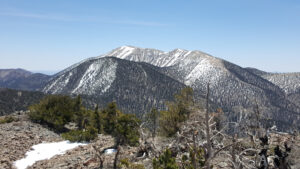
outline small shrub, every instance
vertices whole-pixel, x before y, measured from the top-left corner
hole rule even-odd
[[[29,107],[30,112],[29,115],[30,119],[35,122],[48,125],[51,128],[59,132],[64,131],[64,125],[71,121],[72,115],[75,110],[74,111],[75,100],[68,96],[64,96],[52,95],[53,96],[48,96],[42,99],[39,104],[36,104]]]
[[[5,117],[0,119],[0,124],[9,123],[16,121],[17,121],[17,119],[11,116],[5,116]]]
[[[153,163],[153,169],[177,169],[179,168],[174,157],[172,157],[172,153],[171,150],[167,149],[166,149],[164,153],[157,158],[159,159],[153,159],[152,165]]]
[[[97,136],[97,129],[96,129],[92,127],[89,127],[85,130],[72,130],[68,132],[62,134],[62,136],[63,138],[72,142],[88,142],[95,139]]]

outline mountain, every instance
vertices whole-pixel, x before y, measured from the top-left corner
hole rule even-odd
[[[112,56],[122,59],[138,62],[145,62],[160,67],[159,71],[189,86],[193,87],[197,94],[202,95],[206,93],[206,86],[209,82],[211,89],[212,101],[216,103],[226,111],[229,119],[237,121],[248,116],[249,112],[253,112],[254,107],[258,104],[260,110],[263,115],[276,121],[279,126],[289,126],[293,121],[296,125],[298,123],[300,110],[299,105],[286,98],[285,92],[280,86],[273,83],[267,79],[253,72],[232,63],[199,51],[190,51],[182,49],[176,49],[169,52],[165,52],[154,49],[140,48],[129,46],[123,46],[103,55],[102,55],[97,58]]]
[[[27,77],[31,75],[32,73],[23,69],[0,69],[0,77],[1,81],[8,81],[14,79]]]
[[[30,91],[26,91],[16,90],[4,88],[0,88],[0,116],[1,116],[13,113],[13,112],[23,110],[27,110],[27,107],[35,103],[38,103],[41,98],[45,96],[42,92]]]
[[[197,98],[203,98],[206,93],[206,87],[209,82],[211,91],[211,101],[223,109],[226,114],[228,121],[242,122],[249,117],[257,106],[262,117],[266,120],[266,125],[272,125],[276,124],[280,130],[290,129],[291,124],[300,127],[299,122],[300,109],[299,104],[287,98],[284,89],[263,76],[266,72],[244,68],[219,58],[210,55],[200,51],[190,51],[182,49],[176,49],[169,52],[160,51],[155,49],[141,48],[130,46],[123,46],[100,56],[86,59],[56,74],[48,84],[43,89],[44,93],[59,94],[82,95],[90,100],[89,104],[96,103],[104,104],[110,101],[115,100],[125,112],[130,112],[138,114],[150,111],[151,107],[163,108],[164,101],[172,99],[174,94],[181,88],[185,86],[191,86],[194,90]],[[298,94],[293,97],[298,98]]]
[[[38,90],[44,86],[51,76],[46,75],[39,73],[34,73],[27,71],[23,69],[0,69],[0,87],[7,88],[9,88],[23,90],[35,91]]]
[[[43,89],[44,93],[58,94],[81,95],[91,107],[96,103],[103,106],[112,101],[116,101],[121,110],[127,113],[132,113],[141,114],[145,112],[150,111],[152,107],[160,108],[164,108],[164,102],[173,99],[173,95],[181,89],[185,87],[185,85],[173,79],[158,71],[158,67],[149,64],[133,62],[112,57],[106,57],[102,58],[92,58],[70,67],[54,76],[51,80]]]

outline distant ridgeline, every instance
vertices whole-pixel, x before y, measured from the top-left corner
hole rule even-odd
[[[259,112],[268,125],[276,125],[279,130],[289,131],[293,130],[292,126],[300,127],[300,73],[271,73],[265,72],[252,68],[244,68],[224,60],[199,51],[191,51],[180,49],[176,49],[170,52],[166,52],[154,49],[140,48],[129,46],[122,46],[104,55],[86,59],[52,76],[40,76],[33,80],[32,74],[24,73],[10,73],[10,76],[0,71],[0,85],[8,87],[29,90],[39,90],[48,94],[64,94],[74,96],[80,95],[84,99],[83,102],[91,108],[97,103],[101,108],[110,102],[115,101],[123,112],[128,113],[133,113],[140,115],[150,111],[152,108],[165,109],[165,102],[173,99],[174,94],[187,86],[194,88],[194,93],[197,99],[203,99],[205,95],[207,82],[211,87],[211,103],[215,104],[214,108],[222,108],[226,115],[228,121],[232,121],[242,123],[258,107]],[[28,78],[30,82],[38,82],[35,86],[28,87]]]
[[[40,99],[44,97],[46,95],[45,94],[41,92],[27,91],[16,90],[3,88],[0,88],[0,116],[10,114],[16,111],[25,110],[27,110],[28,106],[29,106],[35,103],[38,103]]]

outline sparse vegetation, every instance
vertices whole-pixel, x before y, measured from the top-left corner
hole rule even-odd
[[[83,130],[72,130],[68,132],[62,134],[62,136],[63,138],[68,140],[72,142],[87,142],[96,138],[97,136],[97,131],[96,129],[92,127],[88,127],[87,129]]]
[[[4,116],[6,117],[0,118],[0,124],[9,123],[16,121],[17,121],[17,119],[11,116]]]
[[[110,103],[103,109],[99,109],[97,105],[93,111],[82,106],[80,97],[73,98],[66,96],[49,96],[41,100],[40,103],[31,106],[29,116],[31,120],[38,123],[45,124],[49,127],[62,134],[62,137],[73,142],[86,142],[96,139],[99,133],[112,135],[115,138],[117,150],[113,164],[115,168],[144,168],[143,165],[137,164],[128,159],[119,160],[122,156],[122,145],[137,146],[140,142],[140,136],[146,133],[148,134],[148,138],[152,137],[153,145],[147,138],[141,141],[141,145],[140,149],[143,155],[138,157],[153,159],[152,163],[153,169],[176,169],[181,168],[186,169],[207,168],[211,168],[216,165],[215,160],[218,156],[226,155],[227,159],[225,163],[233,168],[248,167],[264,167],[275,166],[283,168],[289,166],[287,160],[290,149],[285,145],[284,150],[280,146],[269,148],[268,137],[262,134],[263,132],[259,122],[259,110],[257,106],[254,110],[255,117],[250,126],[245,125],[249,132],[244,132],[248,134],[254,133],[250,141],[241,140],[236,133],[234,136],[224,132],[227,125],[223,125],[223,110],[217,109],[215,114],[211,109],[209,103],[209,85],[207,86],[206,107],[203,111],[199,111],[194,104],[193,96],[193,92],[191,88],[185,88],[179,94],[175,95],[175,101],[167,103],[167,110],[161,111],[154,109],[145,116],[148,130],[150,132],[141,132],[143,125],[137,117],[133,114],[123,114],[117,107],[115,102]],[[157,151],[154,137],[157,137],[157,131],[161,131],[161,136],[171,137],[172,142],[166,147]],[[74,130],[68,130],[65,125],[71,123],[77,124]],[[270,156],[274,156],[274,162],[269,163],[264,161]],[[103,166],[104,158],[99,154],[100,167]],[[258,138],[265,144],[258,145]],[[7,117],[6,122],[11,121],[11,118]],[[254,142],[257,146],[253,146]]]
[[[142,164],[137,164],[130,162],[128,158],[127,158],[120,160],[119,168],[126,169],[145,169],[144,165]]]

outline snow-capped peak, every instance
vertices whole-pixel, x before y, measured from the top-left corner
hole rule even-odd
[[[109,56],[114,56],[119,58],[124,59],[129,55],[133,53],[133,51],[137,48],[130,46],[124,46],[120,47],[107,54]]]

